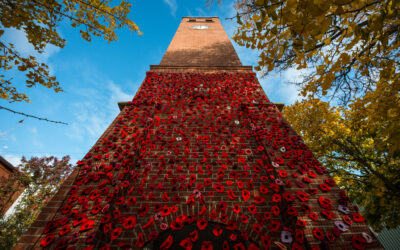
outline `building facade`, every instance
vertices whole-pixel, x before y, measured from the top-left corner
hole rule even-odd
[[[14,179],[16,179],[10,176],[15,176],[19,174],[18,170],[9,162],[4,158],[0,155],[0,189],[4,191],[0,197],[0,207],[1,209],[0,216],[2,216],[7,213],[7,212],[18,198],[20,196],[24,189],[24,187],[18,187],[17,185],[11,186],[5,186],[3,185],[8,185],[10,177]]]
[[[48,248],[107,249],[112,248],[143,249],[382,249],[368,228],[364,218],[351,203],[347,195],[337,187],[324,168],[282,116],[277,106],[270,102],[250,66],[243,66],[217,17],[184,17],[159,65],[151,65],[140,88],[131,102],[120,104],[121,112],[84,158],[76,164],[80,165],[69,178],[19,242],[17,249]]]

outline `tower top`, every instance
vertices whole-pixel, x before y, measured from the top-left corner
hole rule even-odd
[[[239,58],[223,27],[222,26],[218,17],[183,17],[181,22],[168,48],[161,61],[160,66],[201,66],[205,67],[210,66],[242,66]]]

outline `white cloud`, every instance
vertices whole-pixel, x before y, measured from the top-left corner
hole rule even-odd
[[[3,146],[4,149],[8,149],[8,146],[6,145]]]
[[[162,1],[170,7],[171,15],[174,16],[175,16],[178,6],[176,0],[164,0]]]
[[[15,49],[19,52],[21,56],[25,57],[30,56],[35,56],[40,62],[44,62],[46,63],[49,57],[56,53],[60,50],[60,48],[52,45],[47,45],[43,53],[38,53],[33,46],[29,42],[26,36],[26,35],[25,31],[16,29],[14,28],[7,28],[9,29],[5,29],[5,32],[2,37],[4,38],[6,43],[12,43],[15,47]]]
[[[7,154],[7,153],[3,155],[2,154],[3,158],[4,158],[9,162],[15,167],[19,165],[20,163],[21,165],[21,156],[19,156],[12,154]]]
[[[116,103],[119,101],[128,101],[132,100],[133,96],[122,91],[120,87],[115,84],[114,82],[110,81],[109,81],[108,85],[111,94],[111,98],[110,101],[115,104]]]
[[[106,81],[106,88],[100,91],[100,90],[92,88],[90,92],[84,90],[80,90],[80,95],[85,96],[89,95],[92,97],[83,102],[77,102],[73,104],[73,114],[76,118],[76,122],[74,122],[70,125],[66,134],[68,137],[82,141],[86,141],[92,143],[99,138],[99,137],[106,129],[119,112],[119,109],[117,103],[120,101],[129,101],[133,99],[133,94],[129,94],[123,91],[120,86],[119,86],[112,81]],[[92,82],[96,82],[94,78]]]
[[[258,77],[261,85],[272,102],[282,102],[286,105],[292,104],[296,101],[304,99],[300,94],[299,96],[300,91],[298,86],[293,83],[302,81],[302,75],[307,73],[308,70],[299,70],[292,68],[280,73],[272,74],[264,78]]]

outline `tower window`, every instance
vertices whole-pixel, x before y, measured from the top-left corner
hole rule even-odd
[[[213,22],[213,20],[211,19],[206,19],[206,22]]]
[[[189,22],[196,22],[196,19],[189,19]]]

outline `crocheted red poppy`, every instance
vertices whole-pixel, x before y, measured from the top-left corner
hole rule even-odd
[[[262,235],[261,237],[261,241],[264,248],[265,249],[269,249],[271,242],[271,237],[268,235]]]
[[[281,197],[280,194],[273,194],[272,199],[272,201],[277,203],[281,201]]]
[[[297,192],[296,190],[296,195],[300,201],[304,202],[309,200],[309,195],[303,191],[299,190]]]
[[[170,234],[160,246],[160,249],[169,249],[171,246],[173,242],[173,238]]]
[[[213,250],[213,246],[211,241],[203,241],[201,246],[201,250]]]
[[[71,228],[70,224],[68,224],[64,225],[61,229],[60,228],[59,235],[62,236],[68,233],[68,231],[69,233]]]
[[[204,180],[204,185],[206,186],[210,186],[212,182],[211,183],[211,179],[207,178],[205,179]]]
[[[245,184],[241,181],[237,180],[236,182],[239,189],[243,189],[244,185]]]
[[[51,220],[53,221],[49,221],[46,225],[43,231],[44,234],[47,234],[48,233],[59,226],[59,221],[57,220]]]
[[[365,238],[359,235],[353,235],[352,238],[352,245],[355,249],[360,250],[362,250],[366,248],[366,242]]]
[[[283,158],[279,157],[275,157],[274,163],[275,162],[280,165],[284,164],[285,160]]]
[[[310,184],[312,180],[309,178],[305,176],[302,178],[302,181],[308,184],[309,182]]]
[[[265,185],[262,185],[259,187],[260,193],[265,194],[266,194],[270,191],[269,190]]]
[[[149,241],[154,240],[158,237],[159,233],[157,232],[150,232],[148,235],[148,239]],[[130,246],[125,246],[128,247]]]
[[[122,229],[120,228],[114,228],[116,229],[112,230],[111,235],[111,239],[112,241],[116,239],[121,235]]]
[[[328,209],[332,209],[332,207],[331,200],[327,198],[325,198],[321,196],[321,197],[318,198],[319,205],[323,208]]]
[[[68,204],[67,204],[63,206],[61,210],[62,214],[66,214],[70,212],[73,206],[74,205]]]
[[[311,178],[315,178],[316,177],[316,173],[314,171],[310,170],[308,172],[308,176]]]
[[[347,224],[351,226],[353,222],[352,221],[349,216],[343,216],[343,219]]]
[[[51,244],[54,240],[55,237],[54,234],[50,233],[46,235],[42,240],[40,244],[42,247],[46,247]]]
[[[188,237],[180,241],[179,245],[186,250],[191,250],[193,246],[190,238]]]
[[[318,189],[308,189],[307,191],[310,195],[314,195],[318,193]]]
[[[258,234],[260,234],[262,227],[262,225],[258,223],[254,224],[253,225],[253,231],[257,233]]]
[[[278,216],[280,213],[280,208],[277,206],[272,206],[271,209],[272,214],[275,214],[273,215]]]
[[[150,217],[147,222],[146,224],[142,225],[142,228],[145,229],[149,227],[153,224],[154,224],[154,217]]]
[[[174,230],[178,230],[182,229],[184,225],[183,226],[183,222],[176,220],[175,220],[171,222],[170,225],[171,229]]]
[[[248,222],[248,217],[246,215],[242,214],[241,217],[241,223],[247,224]]]
[[[265,202],[265,198],[261,196],[254,196],[254,201],[256,204],[260,204]]]
[[[94,221],[92,220],[87,220],[86,222],[82,224],[79,230],[79,231],[83,232],[81,231],[86,231],[92,229],[93,229],[94,225]]]
[[[149,205],[145,204],[141,204],[143,205],[138,209],[138,212],[139,216],[145,216],[149,211]]]
[[[204,220],[206,219],[200,218],[197,222],[197,228],[198,226],[199,230],[203,230],[207,227],[208,221]]]
[[[65,249],[68,245],[68,239],[66,238],[62,239],[57,243],[57,244],[55,248],[56,249]]]
[[[111,222],[106,224],[105,224],[103,228],[104,235],[105,234],[107,234],[112,228],[112,223]]]
[[[209,216],[211,219],[215,219],[217,217],[217,213],[214,208],[209,214]]]
[[[264,219],[268,220],[271,219],[271,213],[267,211],[266,212],[265,211],[263,215]]]
[[[242,192],[242,196],[244,201],[245,201],[249,200],[251,195],[249,191],[245,189],[243,189]]]
[[[195,230],[194,231],[190,233],[190,238],[192,242],[196,242],[198,239],[198,232],[199,231]]]
[[[298,215],[298,211],[295,207],[289,206],[288,206],[287,210],[287,214],[292,216],[296,216]]]
[[[226,239],[223,243],[222,249],[225,250],[229,250],[229,245],[227,240]]]
[[[172,199],[174,203],[179,203],[180,201],[180,197],[178,195],[174,195],[173,199]]]
[[[295,250],[304,250],[304,247],[299,244],[300,243],[295,242],[292,244],[292,248],[290,249]]]
[[[228,193],[228,197],[232,200],[237,198],[237,196],[233,193],[232,189],[230,189],[226,192]]]
[[[352,217],[355,222],[359,222],[361,223],[365,221],[365,218],[360,214],[356,212],[355,212],[351,214]]]
[[[288,175],[286,171],[284,170],[279,170],[278,173],[281,178],[286,178]]]
[[[213,186],[214,190],[217,192],[223,192],[224,190],[224,186],[219,183],[215,183]]]
[[[318,219],[318,215],[315,213],[313,212],[309,214],[309,218],[313,220],[313,221],[317,221]]]
[[[108,223],[111,219],[111,215],[110,214],[106,214],[102,217],[101,221],[101,225],[102,224]]]
[[[228,230],[236,230],[237,228],[237,223],[235,221],[231,220],[229,220],[226,227]]]
[[[319,240],[323,240],[324,238],[324,233],[322,229],[318,228],[314,228],[313,230],[313,234],[315,238]]]
[[[234,204],[233,209],[233,210],[236,214],[240,213],[241,209],[241,208],[238,204]]]
[[[250,213],[254,215],[255,214],[259,211],[258,210],[256,206],[255,205],[252,205],[248,206],[248,209]]]
[[[271,219],[270,224],[268,227],[269,231],[273,232],[277,231],[280,227],[280,221],[276,220],[272,220]]]
[[[323,184],[319,184],[319,188],[324,192],[327,192],[331,190],[331,187],[325,183],[321,183]]]
[[[304,240],[304,231],[300,229],[296,229],[295,232],[294,238],[295,236],[295,241],[301,244],[303,244]]]
[[[213,234],[217,237],[219,237],[223,232],[223,230],[220,225],[215,225],[212,231]]]
[[[329,210],[325,209],[321,211],[321,214],[327,219],[331,220],[335,218],[336,216],[336,214]]]
[[[326,234],[326,238],[327,238],[329,242],[334,242],[336,238],[335,239],[335,235],[331,232],[327,232]]]

